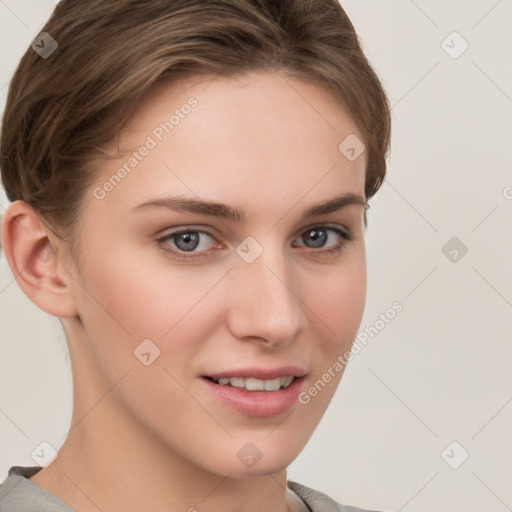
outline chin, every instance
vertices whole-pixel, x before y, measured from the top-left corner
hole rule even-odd
[[[240,467],[244,464],[232,465],[226,468],[226,474],[229,474],[230,478],[245,479],[267,477],[270,475],[280,472],[287,469],[288,465],[292,462],[293,458],[283,460],[273,460],[264,462],[263,458],[251,467]]]
[[[284,441],[279,448],[269,443],[260,450],[249,442],[246,444],[242,442],[242,449],[237,445],[235,451],[226,447],[226,449],[216,453],[214,458],[210,458],[208,461],[204,460],[202,466],[209,471],[218,474],[227,475],[231,478],[242,479],[268,477],[269,475],[277,473],[287,469],[290,464],[298,455],[300,451],[291,447],[286,449]]]

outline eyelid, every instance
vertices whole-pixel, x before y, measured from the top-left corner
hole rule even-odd
[[[201,225],[187,224],[183,224],[185,225],[181,225],[174,227],[170,227],[160,231],[161,234],[156,236],[165,236],[169,234],[172,234],[187,231],[204,231],[209,233],[214,231],[212,228]]]
[[[297,236],[301,235],[305,232],[311,230],[315,228],[328,228],[341,231],[349,237],[353,235],[352,230],[345,226],[341,224],[325,222],[317,222],[304,227],[298,232]]]

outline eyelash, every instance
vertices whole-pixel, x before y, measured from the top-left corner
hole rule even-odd
[[[163,251],[179,258],[191,260],[192,259],[204,257],[207,250],[201,251],[197,253],[190,253],[173,249],[165,242],[180,234],[187,233],[200,233],[208,235],[215,240],[215,235],[210,231],[202,229],[197,229],[193,228],[182,229],[169,233],[164,236],[157,239],[159,245]],[[317,249],[309,248],[314,252],[320,252],[329,255],[334,255],[339,253],[344,249],[347,244],[353,240],[353,236],[348,230],[344,231],[338,228],[325,225],[318,225],[304,231],[300,236],[308,232],[321,228],[325,230],[334,232],[340,236],[340,241],[328,249]]]

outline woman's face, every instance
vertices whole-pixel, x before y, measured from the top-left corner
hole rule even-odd
[[[237,79],[201,77],[172,84],[164,82],[146,96],[119,141],[122,158],[98,161],[98,178],[86,195],[80,230],[79,267],[73,269],[72,292],[80,320],[63,319],[68,333],[78,396],[92,389],[111,389],[110,427],[120,433],[136,425],[140,442],[165,448],[164,452],[201,469],[234,477],[265,475],[285,468],[303,448],[328,406],[343,372],[339,361],[350,348],[364,312],[366,277],[363,213],[366,154],[355,144],[362,138],[354,122],[328,90],[275,73],[254,72]],[[311,209],[344,196],[335,208]]]

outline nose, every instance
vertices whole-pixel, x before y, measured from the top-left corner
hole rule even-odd
[[[307,328],[308,323],[306,314],[307,306],[299,288],[300,282],[294,274],[294,269],[281,249],[273,248],[266,244],[262,253],[250,263],[241,258],[236,261],[233,269],[229,274],[229,302],[228,320],[230,331],[237,339],[251,341],[272,349],[282,348],[291,343]]]

